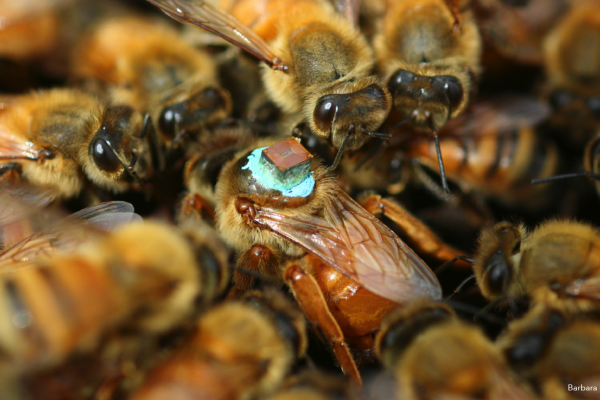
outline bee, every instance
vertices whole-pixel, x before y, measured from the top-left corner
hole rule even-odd
[[[589,310],[597,307],[597,272],[600,266],[600,236],[596,228],[584,223],[566,220],[550,220],[543,223],[529,234],[524,225],[502,222],[482,231],[474,260],[474,273],[483,296],[495,302],[510,298],[531,297],[535,305],[541,303],[550,305],[559,309],[574,310]]]
[[[360,351],[367,351],[373,347],[372,332],[386,312],[397,303],[405,303],[416,298],[439,298],[441,294],[439,283],[426,264],[392,231],[343,192],[327,174],[327,170],[316,162],[295,138],[291,138],[269,146],[273,141],[263,141],[239,150],[222,166],[214,187],[217,229],[228,244],[238,251],[237,265],[246,270],[253,270],[284,281],[288,284],[309,320],[318,324],[330,342],[344,370],[357,382],[360,378],[348,349],[348,345]],[[254,280],[239,270],[233,276],[235,287],[241,291],[249,289]],[[197,169],[196,176],[203,171],[217,169],[207,165]]]
[[[126,223],[135,219],[129,203],[112,202],[82,210],[61,223],[41,231],[5,250],[0,255],[3,291],[0,300],[2,332],[0,336],[0,346],[7,349],[0,365],[1,375],[16,385],[15,377],[33,379],[40,373],[47,373],[67,363],[73,357],[96,357],[97,369],[92,379],[96,381],[114,373],[117,364],[133,359],[149,363],[156,357],[157,337],[168,332],[196,313],[198,309],[208,304],[223,291],[228,281],[227,252],[214,233],[189,232],[185,226],[179,229],[160,223]],[[59,384],[76,384],[78,375],[75,370],[69,379]],[[141,348],[153,350],[140,354]],[[116,227],[110,233],[104,230]]]
[[[387,123],[393,130],[396,125],[407,124],[419,132],[431,132],[439,150],[438,132],[449,120],[455,118],[465,110],[473,91],[474,79],[479,73],[481,41],[475,21],[470,10],[462,11],[462,20],[459,29],[455,29],[457,15],[445,0],[415,0],[399,2],[389,2],[380,22],[380,29],[373,39],[373,43],[379,68],[386,78],[387,86],[392,96],[393,106]],[[444,188],[448,192],[441,154],[438,150],[438,160]]]
[[[316,0],[297,2],[289,0],[275,0],[258,3],[254,0],[241,1],[231,4],[231,15],[207,2],[196,3],[185,0],[148,0],[178,21],[200,27],[218,35],[255,56],[269,67],[262,70],[262,79],[270,99],[285,112],[303,118],[318,137],[328,140],[338,151],[331,169],[337,166],[344,150],[357,149],[371,136],[386,139],[390,135],[376,132],[385,120],[391,106],[389,91],[371,74],[373,55],[366,41],[356,28],[357,5],[352,2],[339,2],[343,16],[339,15],[329,3]]]
[[[568,0],[477,0],[476,5],[479,25],[484,36],[502,55],[526,64],[543,65],[543,42],[546,36],[560,18],[568,9]]]
[[[502,352],[507,363],[514,373],[515,378],[535,389],[536,385],[534,376],[536,367],[540,360],[548,350],[556,333],[569,324],[574,319],[579,318],[579,315],[566,315],[559,310],[544,304],[537,304],[522,317],[511,322],[505,331],[501,333],[496,342],[497,346]]]
[[[539,360],[537,378],[542,397],[551,400],[559,399],[578,398],[582,391],[598,391],[600,372],[597,361],[600,354],[599,340],[600,336],[600,326],[597,322],[583,320],[570,324],[556,333],[545,355]]]
[[[442,303],[430,302],[416,302],[408,307],[395,309],[385,318],[376,339],[376,352],[381,361],[395,376],[398,389],[397,398],[412,400],[455,398],[466,399],[529,399],[528,394],[509,378],[507,370],[500,353],[478,327],[472,326],[459,320],[452,309]]]
[[[568,11],[547,36],[544,42],[544,65],[546,70],[547,80],[543,95],[549,102],[553,110],[550,122],[556,127],[564,129],[569,141],[577,144],[586,142],[599,126],[600,116],[600,58],[596,57],[600,48],[600,6],[592,1],[583,1],[572,4]]]
[[[534,204],[539,207],[540,202],[547,198],[547,190],[540,190],[530,184],[533,178],[545,178],[556,174],[560,166],[558,149],[555,143],[545,138],[535,127],[549,115],[549,109],[542,102],[525,98],[506,98],[475,103],[467,113],[447,126],[440,138],[440,148],[445,158],[445,170],[449,179],[455,182],[466,192],[477,192],[487,197],[492,197],[509,206]],[[407,159],[433,170],[437,165],[436,149],[431,142],[413,141],[406,146]]]
[[[600,374],[597,361],[600,349],[597,344],[600,337],[600,326],[594,316],[579,313],[565,314],[553,308],[541,303],[522,318],[510,324],[507,331],[498,339],[498,345],[503,351],[508,362],[523,380],[527,381],[537,396],[547,399],[563,399],[580,398],[580,391],[593,390],[593,386],[597,387]]]
[[[148,17],[133,15],[100,20],[84,33],[76,45],[72,57],[72,70],[77,79],[102,85],[114,102],[127,104],[156,121],[160,143],[169,148],[178,146],[183,137],[197,135],[203,128],[216,126],[230,115],[232,104],[228,93],[219,87],[215,64],[210,55],[185,43],[174,29]]]
[[[171,357],[150,372],[140,387],[130,397],[135,400],[146,400],[160,398],[174,398],[248,399],[266,395],[279,388],[296,359],[304,354],[307,345],[306,324],[301,312],[282,294],[273,289],[262,292],[250,292],[241,300],[226,302],[211,309],[198,319],[195,333],[179,346]]]
[[[133,187],[134,180],[145,190],[142,179],[149,178],[153,169],[153,150],[152,141],[144,137],[146,131],[141,116],[132,107],[121,105],[107,105],[95,97],[76,90],[64,89],[52,89],[18,97],[0,116],[0,175],[16,169],[26,182],[43,190],[53,190],[58,198],[75,197],[90,183],[100,188],[115,192],[121,192]]]

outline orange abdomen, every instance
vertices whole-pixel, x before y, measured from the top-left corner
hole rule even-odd
[[[312,16],[322,14],[323,7],[316,0],[239,0],[237,1],[225,0],[221,2],[222,8],[229,12],[243,23],[248,26],[263,39],[268,42],[274,40],[279,33],[282,26],[290,27],[293,29],[304,26],[313,20]]]
[[[382,318],[397,304],[373,293],[356,283],[326,264],[320,263],[315,270],[314,275],[317,282],[324,294],[330,311],[338,323],[344,335],[346,342],[353,348],[363,350],[371,349],[374,345],[373,338],[373,333],[380,325]]]

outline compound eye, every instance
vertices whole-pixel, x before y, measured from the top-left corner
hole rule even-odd
[[[448,99],[451,110],[457,108],[460,104],[463,98],[463,91],[462,86],[457,78],[453,76],[437,76],[432,79],[432,83],[433,87],[437,90],[443,90],[446,95]]]
[[[318,128],[324,131],[329,131],[332,123],[335,116],[337,107],[336,103],[333,99],[329,99],[323,101],[318,105],[314,115],[316,124]]]
[[[165,107],[161,112],[159,117],[158,124],[161,131],[164,135],[170,138],[174,138],[177,134],[176,129],[177,122],[181,120],[182,116],[182,112],[185,110],[186,106],[184,103],[176,103]]]
[[[551,106],[555,109],[559,109],[566,106],[573,101],[573,96],[568,92],[561,89],[554,91],[550,97],[549,101]]]
[[[90,152],[96,166],[101,170],[108,173],[114,173],[119,171],[122,169],[122,165],[114,152],[109,145],[103,138],[98,138],[91,142],[90,148]]]
[[[490,259],[487,265],[487,283],[490,290],[493,294],[498,295],[502,294],[505,289],[505,285],[508,280],[510,272],[510,269],[506,260],[501,251],[497,251]]]
[[[411,72],[406,70],[402,69],[398,70],[390,77],[388,86],[391,90],[399,86],[408,84],[412,82],[415,78],[415,74]]]
[[[600,98],[598,97],[592,97],[588,99],[587,98],[586,104],[587,108],[593,113],[596,118],[600,118]]]
[[[459,82],[459,81],[454,78],[453,79],[449,79],[445,82],[444,87],[452,108],[456,108],[460,103],[463,97],[463,92],[462,87]]]

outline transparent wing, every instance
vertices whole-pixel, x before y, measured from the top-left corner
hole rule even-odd
[[[334,5],[339,13],[354,27],[358,27],[359,12],[360,4],[360,0],[334,0]]]
[[[42,255],[48,256],[61,251],[69,251],[86,241],[103,233],[114,229],[122,225],[132,222],[140,221],[141,217],[133,212],[133,206],[127,202],[116,201],[108,202],[87,208],[62,219],[57,219],[52,217],[46,218],[38,214],[34,217],[44,219],[44,227],[37,232],[6,248],[0,254],[0,273],[10,272],[22,267]],[[26,219],[21,222],[26,224]]]
[[[467,112],[460,117],[454,120],[449,122],[443,130],[444,134],[457,135],[470,135],[477,136],[489,134],[509,134],[519,129],[535,126],[547,118],[550,114],[550,109],[548,105],[534,98],[530,98],[522,96],[503,96],[490,100],[474,103]]]
[[[7,160],[23,160],[23,159],[35,161],[38,157],[39,152],[41,149],[33,143],[4,129],[0,125],[0,162]]]
[[[0,227],[5,227],[18,221],[23,219],[48,205],[55,197],[55,192],[47,190],[37,190],[27,185],[14,185],[3,182],[0,186]]]
[[[172,18],[182,23],[202,28],[219,36],[231,43],[243,49],[267,64],[272,68],[280,70],[287,70],[287,66],[275,55],[268,44],[248,27],[231,15],[205,1],[181,0],[148,0],[149,2],[158,7],[166,14]]]
[[[301,246],[333,267],[374,293],[398,303],[403,303],[419,298],[441,299],[441,290],[438,280],[425,263],[392,231],[376,218],[357,204],[344,191],[338,190],[337,195],[325,209],[325,218],[313,216],[298,216],[290,217],[265,208],[258,210],[254,221]]]

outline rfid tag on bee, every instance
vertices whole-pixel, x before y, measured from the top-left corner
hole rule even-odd
[[[272,189],[281,191],[283,195],[290,197],[305,197],[312,193],[315,182],[310,169],[312,162],[312,155],[294,138],[290,138],[269,147],[256,148],[248,157],[248,163],[241,169],[249,169],[252,173],[253,177],[266,187]]]

